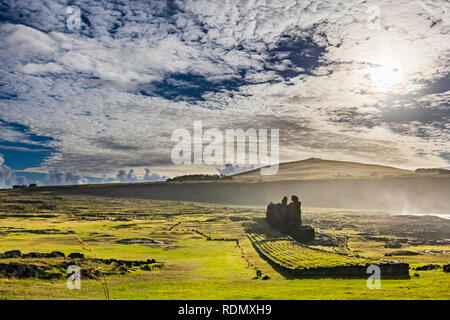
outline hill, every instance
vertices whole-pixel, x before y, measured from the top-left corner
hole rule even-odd
[[[341,161],[313,159],[280,164],[279,174],[272,176],[261,176],[259,169],[235,175],[232,180],[165,182],[64,186],[27,188],[23,192],[46,191],[60,194],[143,199],[187,201],[217,203],[231,205],[259,205],[266,206],[268,202],[280,200],[284,195],[298,194],[305,206],[334,208],[384,210],[408,213],[447,213],[450,206],[450,176],[445,174],[431,173],[421,173],[384,166]]]
[[[398,168],[386,166],[353,162],[329,160],[325,160],[317,158],[312,158],[304,160],[282,163],[279,166],[278,174],[270,176],[268,175],[264,176],[260,175],[260,168],[250,171],[233,175],[233,180],[240,182],[258,182],[275,181],[298,180],[318,180],[345,179],[390,178],[399,177],[418,176],[415,172]]]

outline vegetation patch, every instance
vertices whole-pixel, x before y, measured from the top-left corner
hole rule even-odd
[[[306,276],[339,277],[344,276],[367,277],[367,267],[374,264],[379,266],[385,276],[409,276],[409,265],[405,263],[399,263],[392,261],[387,262],[378,261],[373,259],[350,255],[334,253],[311,248],[301,244],[273,229],[263,221],[260,222],[253,224],[248,227],[248,236],[257,251],[272,264],[282,272],[292,276]]]
[[[161,270],[165,268],[165,264],[152,259],[148,259],[144,261],[136,260],[105,259],[93,258],[86,258],[82,253],[71,253],[66,257],[63,253],[58,251],[47,253],[32,252],[23,254],[18,249],[0,254],[0,258],[6,262],[0,262],[0,275],[7,278],[24,279],[28,278],[51,279],[59,279],[67,275],[67,269],[69,266],[76,265],[80,268],[81,276],[93,279],[100,277],[111,275],[125,274],[129,272],[140,270],[147,271]]]

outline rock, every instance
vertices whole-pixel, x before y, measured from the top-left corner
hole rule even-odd
[[[45,269],[41,267],[41,268],[34,265],[26,265],[12,262],[8,264],[0,264],[0,274],[6,277],[11,278],[21,279],[28,278],[42,278],[45,274]]]
[[[50,257],[65,257],[65,254],[61,252],[58,251],[54,251],[50,253]]]
[[[74,259],[84,259],[84,254],[78,253],[72,253],[68,255],[69,258]]]
[[[262,276],[262,280],[268,280],[271,278],[267,275],[266,274],[263,278]]]
[[[117,263],[117,259],[110,258],[112,259],[106,259],[103,261],[107,264]]]
[[[122,244],[157,244],[157,242],[155,240],[146,238],[128,238],[124,239],[118,240],[115,242]]]
[[[22,254],[20,250],[13,250],[5,252],[4,253],[5,258],[18,258],[22,256]]]
[[[22,258],[45,258],[46,256],[46,254],[45,253],[33,252],[29,252],[31,253],[24,254],[23,253]]]
[[[297,241],[301,243],[308,243],[314,240],[315,238],[315,229],[310,226],[304,225],[300,226],[298,226],[290,229],[287,233],[288,234]]]
[[[49,273],[51,274],[47,274],[47,279],[51,280],[54,279],[60,279],[64,276],[62,274],[58,273]]]
[[[131,268],[133,265],[133,261],[131,261],[121,260],[122,265],[127,266],[125,267]]]
[[[441,268],[441,266],[440,265],[432,264],[428,264],[426,265],[420,266],[415,269],[418,271],[427,271]]]
[[[390,253],[386,253],[385,256],[411,256],[420,255],[421,253],[405,250],[397,250],[399,251],[394,251]]]
[[[443,267],[443,271],[447,273],[450,272],[450,264],[445,265]]]

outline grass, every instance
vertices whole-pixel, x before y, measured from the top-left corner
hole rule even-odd
[[[127,260],[140,260],[153,259],[164,262],[167,268],[148,272],[137,269],[124,275],[106,276],[110,299],[450,299],[450,275],[439,269],[431,271],[418,271],[419,277],[413,276],[408,280],[382,280],[380,290],[368,290],[365,279],[302,279],[286,280],[256,253],[250,240],[248,226],[264,215],[264,209],[256,207],[240,207],[173,201],[138,200],[97,197],[60,195],[51,193],[0,191],[0,252],[16,249],[26,253],[33,251],[44,252],[61,251],[65,253],[80,252],[91,258],[111,258]],[[384,253],[389,252],[380,241],[365,241],[357,232],[370,226],[377,226],[373,217],[340,210],[310,209],[304,213],[305,220],[312,222],[324,232],[346,235],[349,250],[374,259],[384,258]],[[55,280],[27,279],[22,280],[0,277],[0,299],[105,299],[103,284],[93,279],[82,278],[82,290],[68,290],[64,279]],[[312,265],[355,263],[344,256],[322,253],[291,244],[280,237],[272,246],[281,258],[303,265],[307,262]],[[419,256],[391,257],[418,266],[426,263],[449,264],[449,254],[424,254]],[[141,238],[157,240],[158,245],[144,244],[121,244],[116,241],[131,238]],[[448,246],[429,245],[402,248],[410,250],[436,249],[447,250]],[[26,231],[56,229],[61,234],[47,233],[31,233]],[[270,277],[268,280],[255,279],[257,270]],[[239,239],[239,245],[234,241],[222,241],[213,239]],[[47,263],[38,259],[34,263]],[[353,220],[353,228],[347,225]],[[332,251],[340,248],[324,248]],[[43,214],[54,216],[42,218]]]
[[[260,222],[251,226],[248,235],[253,244],[267,257],[280,265],[293,269],[297,269],[321,267],[326,267],[349,266],[363,264],[368,265],[378,263],[373,259],[351,257],[334,253],[330,253],[312,249],[301,245],[284,236],[280,233],[271,229],[265,222]]]

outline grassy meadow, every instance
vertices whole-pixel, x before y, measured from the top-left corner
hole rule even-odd
[[[354,210],[305,208],[303,216],[305,222],[314,226],[318,232],[333,239],[337,245],[327,247],[317,243],[297,252],[284,238],[271,247],[274,256],[282,260],[294,256],[297,264],[307,257],[314,263],[342,263],[336,252],[361,255],[363,260],[387,259],[410,263],[410,279],[382,279],[380,290],[366,288],[366,279],[336,279],[332,278],[286,279],[255,251],[254,238],[265,234],[262,230],[255,233],[254,228],[265,215],[265,207],[231,206],[185,202],[68,195],[38,188],[32,190],[0,190],[0,252],[19,249],[22,253],[62,251],[66,256],[72,253],[83,253],[87,258],[134,260],[154,259],[165,264],[162,270],[143,270],[137,267],[131,267],[121,273],[95,278],[81,278],[81,290],[68,290],[65,275],[57,279],[15,278],[0,275],[0,299],[106,299],[105,286],[108,290],[110,299],[450,299],[450,273],[443,272],[442,268],[426,271],[417,271],[413,269],[428,264],[450,264],[450,245],[437,242],[421,243],[408,231],[423,225],[436,235],[447,232],[448,220],[432,217],[396,217],[378,212],[365,212]],[[38,264],[51,266],[58,258],[4,258],[0,263]],[[385,248],[385,241],[393,241],[403,238],[412,240],[408,242],[403,241],[401,250],[417,253],[416,255],[384,256],[401,249]],[[328,252],[318,253],[312,249],[321,249]],[[65,274],[64,269],[53,270]],[[96,267],[93,259],[90,267]]]

